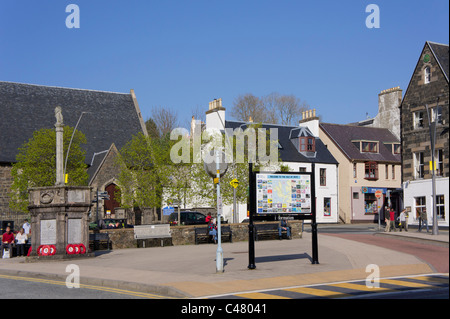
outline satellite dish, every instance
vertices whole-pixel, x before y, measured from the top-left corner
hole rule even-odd
[[[210,150],[209,152],[204,155],[204,168],[207,173],[213,178],[216,178],[217,176],[216,155],[214,150]],[[226,159],[224,151],[220,151],[219,154],[219,161],[220,159],[219,167],[220,177],[223,177],[227,171],[228,167],[228,163],[226,163]]]

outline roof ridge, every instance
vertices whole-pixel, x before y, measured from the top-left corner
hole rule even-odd
[[[448,44],[440,43],[432,41],[426,41],[426,42],[439,45],[448,46],[450,45]]]
[[[126,95],[130,95],[130,93],[116,92],[110,91],[94,90],[90,89],[72,88],[66,87],[54,86],[38,84],[34,84],[18,82],[8,81],[0,81],[0,83],[18,84],[21,85],[33,86],[44,87],[62,89],[71,90],[82,91],[97,92],[102,93],[119,94]]]
[[[440,59],[433,48],[431,44],[435,44],[445,46],[449,47],[448,46],[448,45],[441,44],[429,41],[427,41],[428,46],[430,49],[442,72],[448,83],[449,81],[449,80],[448,76],[441,63]]]

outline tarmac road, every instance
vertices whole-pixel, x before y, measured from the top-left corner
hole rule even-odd
[[[216,245],[195,245],[115,250],[99,254],[95,257],[72,260],[26,262],[23,257],[0,261],[0,275],[17,276],[27,276],[64,281],[67,276],[66,266],[74,263],[80,267],[81,283],[91,285],[116,288],[181,298],[199,298],[207,296],[259,290],[354,280],[363,280],[367,277],[366,268],[369,264],[379,265],[382,277],[429,274],[435,272],[448,272],[448,232],[438,238],[447,248],[422,243],[413,243],[382,236],[374,233],[328,234],[319,229],[319,265],[311,265],[311,235],[305,231],[302,239],[286,240],[269,240],[256,242],[256,270],[248,270],[248,242],[223,243],[225,267],[225,273],[216,274],[215,267]],[[422,233],[417,235],[426,240],[430,236]],[[417,234],[409,233],[398,236],[412,236]]]

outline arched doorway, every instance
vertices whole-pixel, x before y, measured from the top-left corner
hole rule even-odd
[[[120,206],[120,194],[119,196],[120,191],[119,187],[113,183],[111,183],[105,187],[105,190],[108,194],[110,199],[104,201],[105,216],[109,216],[107,214],[108,210],[114,217],[115,213],[115,208],[121,207]]]

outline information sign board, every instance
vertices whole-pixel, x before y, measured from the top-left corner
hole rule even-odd
[[[311,175],[289,174],[277,174],[261,173],[256,175],[256,200],[257,214],[307,214],[311,213]]]

